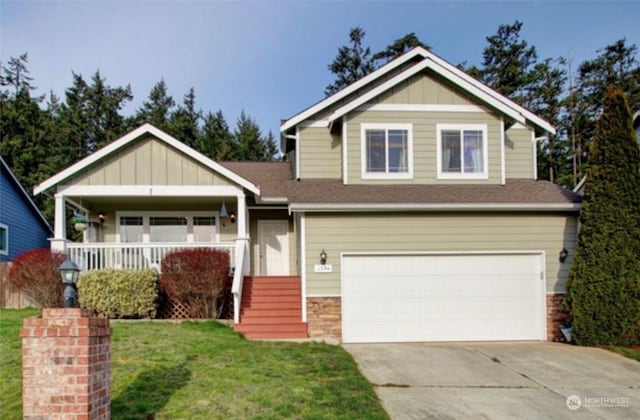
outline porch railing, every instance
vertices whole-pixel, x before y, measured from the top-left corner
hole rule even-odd
[[[162,259],[169,253],[180,249],[205,248],[221,249],[229,252],[230,266],[233,270],[236,262],[235,255],[236,243],[107,243],[67,243],[67,250],[70,259],[74,261],[83,271],[109,268],[132,269],[160,268]]]

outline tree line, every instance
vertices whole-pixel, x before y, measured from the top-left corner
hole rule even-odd
[[[596,51],[595,58],[581,62],[574,73],[571,60],[566,57],[540,58],[536,48],[521,37],[522,22],[516,21],[512,24],[500,25],[496,33],[487,37],[481,64],[477,66],[468,66],[466,62],[458,64],[459,68],[485,84],[548,121],[557,128],[557,134],[548,136],[539,143],[537,160],[539,177],[567,187],[574,187],[585,173],[589,146],[594,135],[596,121],[602,113],[604,95],[608,86],[619,87],[628,99],[631,110],[640,111],[640,66],[637,46],[621,39]],[[325,95],[331,95],[416,46],[432,49],[412,32],[396,40],[380,52],[372,53],[370,48],[364,45],[365,31],[357,26],[349,32],[349,44],[339,48],[338,53],[328,67],[335,76],[335,81],[325,88]]]

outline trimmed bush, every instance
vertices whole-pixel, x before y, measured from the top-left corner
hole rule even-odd
[[[161,287],[170,299],[178,302],[187,307],[192,318],[217,318],[222,311],[225,292],[231,287],[231,281],[229,274],[229,252],[212,249],[187,249],[173,252],[167,255],[162,261],[160,281]]]
[[[62,253],[55,253],[47,249],[35,249],[21,254],[15,259],[9,271],[9,282],[15,287],[20,289],[35,305],[45,308],[63,307],[63,298],[64,284],[62,283],[58,268],[68,257]]]
[[[81,307],[97,310],[99,317],[114,318],[155,318],[159,293],[158,280],[158,273],[154,270],[129,270],[105,269],[81,273],[78,282],[79,303]]]

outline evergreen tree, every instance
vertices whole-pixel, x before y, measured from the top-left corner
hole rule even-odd
[[[430,46],[424,43],[416,36],[414,32],[412,32],[396,40],[385,49],[373,55],[372,59],[376,63],[376,67],[379,67],[398,57],[412,49],[419,46],[424,48],[430,50]]]
[[[170,119],[175,103],[174,99],[168,94],[168,87],[163,79],[151,89],[147,102],[143,102],[141,108],[137,111],[135,119],[137,125],[141,125],[145,123],[149,123],[153,125],[157,128],[164,131],[169,131],[170,123]]]
[[[200,145],[199,150],[204,154],[216,161],[222,161],[234,159],[237,153],[237,146],[233,135],[230,130],[225,118],[221,110],[218,110],[215,114],[210,112],[206,114],[201,135],[199,141]]]
[[[185,96],[183,101],[183,105],[178,108],[171,116],[169,121],[170,133],[175,137],[187,145],[201,152],[200,145],[198,140],[200,135],[199,122],[203,113],[195,108],[195,92],[193,86]]]
[[[571,311],[574,341],[581,345],[640,345],[640,229],[640,151],[633,131],[630,111],[623,91],[618,88],[611,88],[605,93],[603,114],[597,122],[594,139],[590,146],[584,197],[580,217],[581,226],[575,258],[570,272],[566,304]]]
[[[278,160],[279,148],[275,137],[271,131],[269,131],[265,139],[266,153],[267,160]]]
[[[351,46],[343,46],[339,48],[338,54],[331,64],[328,65],[329,70],[336,76],[336,80],[325,88],[325,95],[329,96],[367,75],[375,70],[374,64],[371,55],[370,47],[363,47],[362,43],[365,36],[365,31],[359,27],[355,27],[350,30],[349,35]]]
[[[496,34],[486,38],[489,45],[483,51],[483,67],[480,73],[483,82],[495,90],[522,105],[527,106],[531,99],[529,92],[530,87],[536,76],[534,68],[537,58],[537,53],[534,46],[529,46],[527,42],[519,37],[523,23],[517,20],[513,25],[500,25]]]
[[[8,61],[8,66],[2,66],[2,71],[0,75],[0,86],[11,86],[14,90],[14,94],[24,90],[31,91],[35,89],[31,84],[33,78],[29,76],[29,72],[27,68],[28,60],[28,54],[24,53],[18,57],[11,57]]]
[[[237,152],[234,160],[243,161],[271,161],[273,156],[269,155],[270,151],[265,140],[262,136],[261,132],[256,122],[242,111],[240,117],[238,118],[237,125],[234,135],[237,146]]]

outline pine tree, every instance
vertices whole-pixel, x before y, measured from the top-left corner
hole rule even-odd
[[[365,36],[365,31],[359,27],[355,27],[350,30],[349,36],[351,44],[350,46],[343,46],[339,48],[338,54],[331,64],[328,65],[329,70],[336,76],[336,80],[325,88],[325,95],[329,96],[367,75],[375,70],[374,64],[371,55],[370,47],[363,47],[362,43]]]
[[[424,43],[416,36],[414,32],[412,32],[396,40],[385,49],[373,55],[372,59],[376,63],[376,67],[379,67],[400,56],[412,49],[419,46],[424,48],[430,50],[430,46]]]
[[[269,161],[273,159],[269,154],[269,149],[256,122],[243,111],[238,119],[237,126],[234,135],[237,146],[237,152],[234,160],[243,161]]]
[[[147,101],[145,101],[137,112],[135,117],[136,125],[141,125],[145,123],[149,123],[153,125],[157,128],[164,131],[169,131],[171,114],[175,105],[174,99],[168,93],[168,88],[163,78],[151,90]]]
[[[215,114],[210,112],[206,114],[201,134],[199,140],[199,150],[204,154],[216,161],[222,161],[235,159],[237,146],[234,137],[231,132],[222,111],[218,110]]]
[[[195,91],[193,86],[185,96],[183,101],[183,105],[178,107],[178,109],[170,116],[169,127],[170,134],[177,138],[188,146],[201,152],[199,141],[200,133],[199,122],[203,113],[195,108]]]
[[[593,141],[590,146],[584,197],[580,217],[581,226],[575,258],[571,269],[567,288],[568,294],[566,302],[572,316],[573,336],[579,345],[640,345],[640,239],[640,151],[633,131],[630,111],[623,90],[611,87],[605,94],[603,115],[598,120]]]

